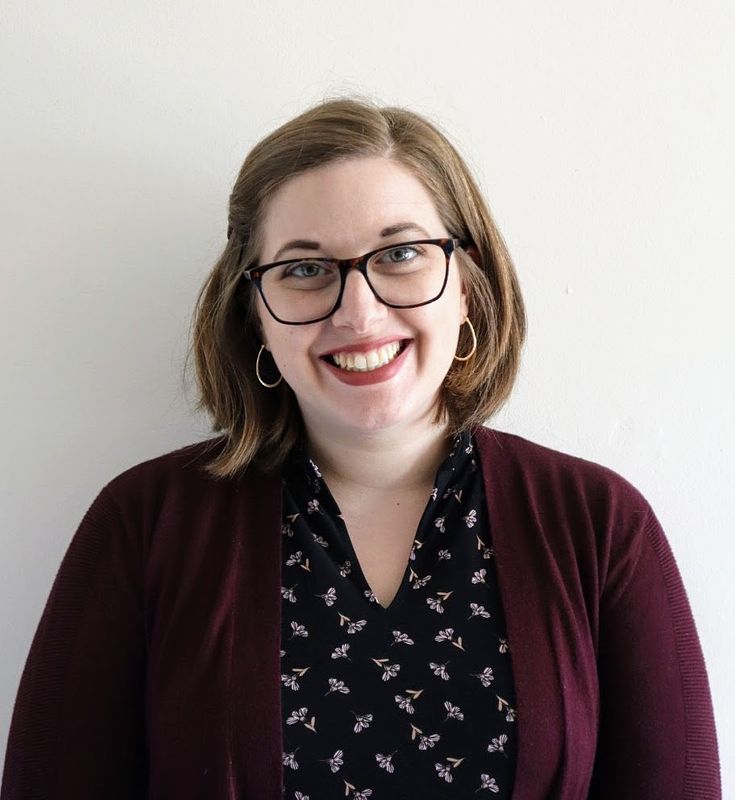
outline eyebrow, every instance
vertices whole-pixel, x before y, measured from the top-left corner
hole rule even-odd
[[[431,238],[426,230],[416,222],[400,222],[382,229],[380,235],[383,239],[409,230],[416,231],[425,238]],[[278,249],[273,258],[273,262],[277,262],[286,251],[293,249],[312,250],[317,251],[323,249],[320,243],[312,240],[300,239],[295,239],[288,242]]]

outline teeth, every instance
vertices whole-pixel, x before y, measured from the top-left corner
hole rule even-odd
[[[368,372],[373,370],[388,363],[394,359],[400,350],[400,343],[395,342],[378,349],[363,353],[334,353],[331,357],[336,364],[343,369],[354,371]]]

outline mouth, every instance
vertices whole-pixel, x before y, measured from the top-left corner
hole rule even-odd
[[[334,367],[347,372],[357,372],[364,373],[371,372],[385,366],[395,360],[407,347],[411,340],[407,339],[398,342],[393,342],[376,349],[365,352],[335,353],[320,357]]]

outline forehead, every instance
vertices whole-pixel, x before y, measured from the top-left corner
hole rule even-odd
[[[262,256],[265,260],[287,241],[298,239],[317,241],[326,248],[346,248],[351,253],[375,246],[381,229],[406,221],[418,223],[435,237],[446,233],[432,198],[422,182],[407,168],[388,158],[360,158],[333,162],[298,175],[284,183],[266,205],[263,227]]]

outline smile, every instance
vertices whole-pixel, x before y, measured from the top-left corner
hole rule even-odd
[[[369,372],[384,366],[394,360],[404,347],[405,343],[393,342],[382,347],[365,352],[352,353],[334,353],[327,357],[333,364],[345,370],[357,372]]]

